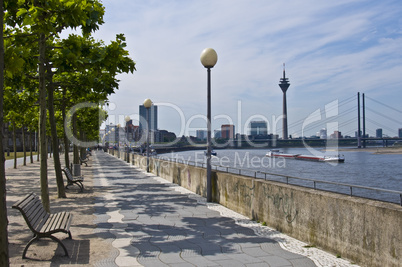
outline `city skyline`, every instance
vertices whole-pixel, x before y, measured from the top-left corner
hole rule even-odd
[[[232,118],[236,131],[245,134],[245,125],[248,119],[256,115],[263,115],[273,123],[272,116],[279,117],[282,113],[282,93],[278,88],[278,80],[282,75],[282,64],[286,62],[286,75],[293,83],[287,95],[289,131],[293,123],[305,119],[318,109],[324,110],[325,106],[335,100],[341,102],[352,97],[359,92],[399,110],[399,100],[402,96],[401,60],[402,28],[402,7],[398,1],[342,1],[332,2],[312,1],[290,1],[287,5],[287,16],[282,16],[282,3],[262,1],[240,1],[198,2],[166,1],[159,3],[122,0],[104,3],[106,8],[105,23],[94,36],[107,42],[120,32],[125,34],[130,55],[136,62],[137,71],[133,74],[120,76],[120,89],[110,97],[109,121],[113,123],[123,123],[124,116],[128,115],[135,120],[138,115],[136,107],[149,97],[154,103],[169,103],[160,108],[159,127],[179,134],[182,121],[175,107],[183,113],[187,123],[191,117],[206,115],[206,72],[199,60],[200,53],[206,47],[213,47],[218,52],[218,62],[212,70],[212,116],[221,116],[211,122],[213,130],[232,122],[222,119],[223,115]],[[386,128],[368,121],[367,125],[373,136],[377,128],[384,128],[384,135],[398,136],[400,113],[386,108],[373,102],[367,101],[369,107],[396,120],[383,120],[372,115],[370,120],[383,123]],[[340,122],[340,131],[350,134],[357,130],[357,125]],[[199,118],[188,124],[190,128],[205,128],[205,120]],[[304,135],[313,135],[323,127],[319,126]],[[350,114],[345,120],[356,118],[358,114]],[[237,122],[242,118],[242,126]]]
[[[251,138],[259,137],[263,139],[284,139],[279,137],[279,135],[269,131],[267,122],[263,121],[250,121],[247,134],[241,134],[235,131],[235,125],[225,124],[220,125],[220,129],[213,129],[212,138],[217,139],[229,139],[234,140],[241,136]],[[105,125],[105,129],[100,129],[101,137],[111,129],[116,130],[112,135],[112,140],[125,140],[131,139],[134,141],[145,141],[140,139],[141,135],[140,125],[132,125],[132,120],[129,120],[125,126],[117,125],[110,123],[109,125]],[[314,134],[310,136],[303,136],[303,138],[312,139],[329,139],[358,138],[358,131],[354,131],[354,135],[343,135],[342,132],[337,129],[332,129],[334,132],[328,132],[326,128],[322,128]],[[360,134],[362,138],[402,138],[402,128],[398,128],[398,134],[394,136],[389,136],[383,133],[383,128],[376,128],[374,136],[367,132],[364,137],[361,129]],[[196,131],[188,133],[185,137],[194,137],[202,141],[206,141],[207,130],[199,129],[192,129]],[[156,128],[151,130],[154,134],[158,133],[159,135],[163,132],[171,134],[175,134],[163,129]],[[126,127],[131,126],[133,129],[132,137],[127,137],[128,133]],[[299,136],[293,138],[290,134],[289,139],[297,139],[302,138]],[[152,124],[157,125],[157,114],[156,119]],[[135,128],[139,131],[137,133],[133,132]],[[165,142],[158,138],[158,142]],[[175,137],[179,139],[183,137],[181,136]],[[174,139],[170,139],[166,142],[170,142]],[[111,140],[108,136],[107,141]],[[141,112],[141,106],[140,107],[140,114]],[[152,142],[156,142],[154,139]],[[124,129],[124,131],[120,130]]]

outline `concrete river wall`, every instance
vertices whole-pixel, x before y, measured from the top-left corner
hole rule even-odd
[[[279,231],[311,245],[318,247],[363,266],[401,266],[402,240],[402,209],[401,205],[371,200],[275,182],[223,172],[212,170],[212,195],[213,201],[254,220],[258,220]],[[150,158],[150,172],[206,198],[206,169],[158,159]],[[146,157],[131,154],[129,160],[132,164],[146,170]]]

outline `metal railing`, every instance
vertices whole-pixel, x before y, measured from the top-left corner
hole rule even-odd
[[[217,165],[211,165],[212,169],[219,171],[241,175],[257,179],[261,179],[283,183],[293,185],[301,186],[307,188],[314,188],[312,189],[338,193],[353,196],[393,203],[399,203],[402,207],[402,191],[391,190],[357,185],[312,179],[265,172],[248,169],[243,169],[232,167]],[[160,160],[178,163],[198,167],[206,168],[206,163],[161,157],[154,157]],[[377,192],[376,196],[364,194],[365,191],[375,191]],[[396,200],[398,194],[400,200]],[[395,200],[391,200],[391,198],[395,198]]]

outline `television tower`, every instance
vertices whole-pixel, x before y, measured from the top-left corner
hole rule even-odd
[[[288,139],[288,134],[287,115],[287,109],[286,96],[286,92],[290,85],[288,78],[285,77],[285,63],[283,63],[283,78],[280,79],[280,83],[279,85],[283,93],[283,125],[282,129],[283,133],[283,139]]]

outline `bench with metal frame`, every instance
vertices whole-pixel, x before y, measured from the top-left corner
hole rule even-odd
[[[25,248],[23,252],[22,257],[24,260],[26,257],[26,253],[29,247],[33,242],[42,238],[49,238],[59,243],[64,250],[66,256],[68,256],[68,252],[66,248],[62,242],[57,238],[53,234],[60,232],[68,234],[68,238],[72,239],[71,233],[69,229],[70,227],[73,215],[68,212],[60,212],[52,214],[48,213],[44,208],[41,201],[37,195],[33,193],[30,193],[24,197],[24,198],[13,205],[12,208],[19,210],[23,216],[29,228],[34,234],[33,238],[29,241]]]
[[[83,182],[85,177],[79,176],[74,177],[69,169],[70,168],[65,167],[65,168],[61,170],[64,172],[67,179],[67,184],[65,187],[67,190],[69,185],[77,184],[79,187],[81,192],[83,192],[84,188]]]
[[[83,163],[87,166],[89,165],[87,163],[89,159],[88,157],[86,158],[80,158],[80,162],[81,166]]]

